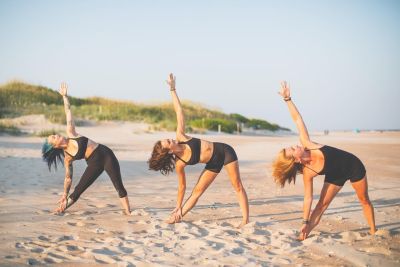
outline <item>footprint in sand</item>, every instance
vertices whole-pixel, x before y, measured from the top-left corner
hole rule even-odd
[[[103,234],[107,232],[106,230],[100,227],[96,228],[91,230],[91,231],[98,234]]]
[[[92,211],[85,211],[79,210],[81,211],[77,211],[73,214],[76,215],[85,215],[83,216],[91,215],[96,213],[98,212]]]
[[[16,243],[15,244],[15,248],[26,248],[22,243],[18,242]]]
[[[85,223],[79,221],[77,222],[67,222],[68,225],[73,226],[77,226],[82,227],[86,225]]]
[[[18,258],[21,256],[17,255],[7,255],[3,257],[6,259],[13,259]]]
[[[106,264],[111,264],[116,263],[117,260],[120,261],[118,257],[117,258],[118,253],[108,249],[104,247],[103,249],[92,249],[91,251],[94,255],[96,262]]]
[[[59,237],[56,239],[56,242],[59,242],[71,240],[75,240],[76,239],[72,236],[68,236],[64,235]]]
[[[146,216],[150,214],[142,209],[137,209],[132,211],[131,210],[131,215],[134,216]]]
[[[53,264],[60,263],[63,262],[58,260],[57,262],[55,259],[48,257],[47,257],[43,259],[46,264]]]
[[[122,252],[126,254],[131,254],[133,251],[133,249],[128,247],[120,246],[117,248]]]
[[[27,261],[27,264],[30,265],[36,265],[41,264],[41,262],[33,258],[29,258]]]
[[[221,249],[225,247],[225,244],[223,243],[212,241],[207,241],[208,245],[212,247],[215,251],[219,251]]]
[[[30,251],[34,253],[41,253],[45,250],[42,248],[32,248]]]
[[[239,255],[243,254],[245,250],[243,248],[239,247],[233,249],[232,248],[231,253],[238,255]]]
[[[113,208],[117,207],[116,205],[105,203],[100,203],[98,204],[88,204],[89,207],[101,209],[108,208]]]
[[[42,241],[50,241],[49,237],[47,236],[40,235],[39,237],[38,235],[38,239]]]
[[[82,247],[74,245],[63,245],[58,247],[59,250],[65,252],[72,252],[82,251],[86,250]]]
[[[47,258],[51,261],[55,261],[53,262],[59,263],[64,262],[62,261],[67,260],[67,258],[57,254],[57,253],[50,252],[46,255],[47,257],[45,258]]]
[[[190,238],[191,237],[187,236],[183,235],[184,236],[179,236],[179,240],[186,240]]]
[[[136,221],[128,221],[128,223],[137,224],[141,224],[145,225],[153,223],[151,221],[137,220],[139,221],[134,222]],[[160,227],[156,229],[162,228]]]
[[[361,234],[357,232],[351,231],[347,231],[340,234],[342,241],[350,243],[356,240],[362,239]]]
[[[227,229],[229,230],[224,230],[225,233],[230,236],[237,236],[241,233],[240,232],[233,230],[231,230]]]
[[[42,215],[43,214],[48,214],[53,213],[51,211],[47,209],[45,209],[37,211],[34,213]]]
[[[162,229],[161,234],[163,237],[171,238],[176,237],[176,233],[174,231],[168,230],[163,230]]]

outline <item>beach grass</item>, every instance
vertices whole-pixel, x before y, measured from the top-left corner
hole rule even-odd
[[[154,129],[165,130],[174,130],[176,127],[176,117],[172,103],[166,103],[155,105],[138,104],[130,101],[115,100],[97,97],[83,98],[69,97],[72,108],[72,111],[76,119],[99,121],[130,121],[150,123]],[[63,101],[58,92],[47,87],[25,83],[20,81],[12,81],[0,86],[0,118],[11,118],[24,115],[39,114],[44,114],[47,119],[54,123],[65,124],[65,118],[63,105]],[[186,101],[183,101],[183,106],[188,129],[207,130],[217,131],[220,128],[222,132],[232,133],[243,127],[273,131],[282,130],[290,130],[260,119],[251,119],[239,114],[227,114],[220,111],[207,108],[202,105]]]

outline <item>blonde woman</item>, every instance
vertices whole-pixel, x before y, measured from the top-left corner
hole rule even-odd
[[[299,239],[304,240],[309,234],[318,224],[323,214],[335,196],[340,190],[347,180],[349,180],[357,195],[363,209],[364,215],[370,227],[370,233],[374,234],[376,230],[375,226],[374,211],[368,195],[368,186],[366,172],[364,165],[356,156],[348,152],[332,147],[316,143],[311,141],[306,127],[302,118],[291,98],[290,93],[290,89],[286,82],[282,82],[281,87],[280,94],[287,105],[292,118],[295,123],[300,135],[300,141],[302,146],[294,146],[285,148],[281,150],[273,164],[273,176],[276,183],[283,187],[287,181],[287,183],[295,182],[297,172],[303,174],[304,190],[303,217],[303,222],[300,232]],[[312,212],[311,211],[313,196],[313,178],[319,175],[325,175],[325,179],[318,203]]]

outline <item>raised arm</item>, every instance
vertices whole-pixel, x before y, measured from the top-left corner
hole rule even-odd
[[[168,80],[166,81],[170,87],[170,90],[173,102],[174,109],[177,117],[177,123],[176,136],[178,141],[185,141],[189,138],[185,133],[185,120],[182,107],[180,101],[176,92],[176,86],[175,88],[176,82],[176,77],[171,73]]]
[[[60,86],[59,92],[62,96],[63,97],[65,113],[66,114],[67,128],[66,130],[68,137],[75,137],[78,135],[75,130],[75,126],[70,107],[69,98],[68,100],[67,93],[68,87],[66,83],[64,81]]]
[[[293,121],[294,121],[299,132],[300,137],[300,141],[303,146],[307,148],[312,148],[316,146],[318,144],[316,144],[310,140],[308,131],[301,115],[297,109],[295,105],[291,99],[290,93],[290,89],[286,81],[282,81],[284,82],[281,82],[281,88],[279,93],[287,104],[289,109],[289,111]]]

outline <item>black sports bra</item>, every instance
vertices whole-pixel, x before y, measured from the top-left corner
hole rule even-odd
[[[188,165],[192,165],[196,164],[200,161],[201,145],[201,140],[197,138],[192,138],[185,142],[178,142],[178,144],[186,144],[190,147],[191,151],[191,158],[187,161],[185,161],[178,156],[175,156],[180,160],[184,162],[184,163]]]
[[[348,175],[348,170],[352,170],[353,166],[360,160],[356,156],[346,151],[329,146],[325,145],[319,149],[322,153],[324,157],[324,165],[321,171],[317,172],[311,168],[304,165],[303,166],[311,170],[319,175],[324,175],[333,177],[344,176]],[[316,149],[308,149],[311,150],[318,150]]]
[[[88,138],[83,136],[81,136],[77,138],[70,138],[68,139],[76,140],[78,145],[78,150],[76,154],[74,156],[70,154],[66,151],[65,152],[72,157],[73,160],[79,160],[84,158],[85,156],[86,151],[88,142]]]

